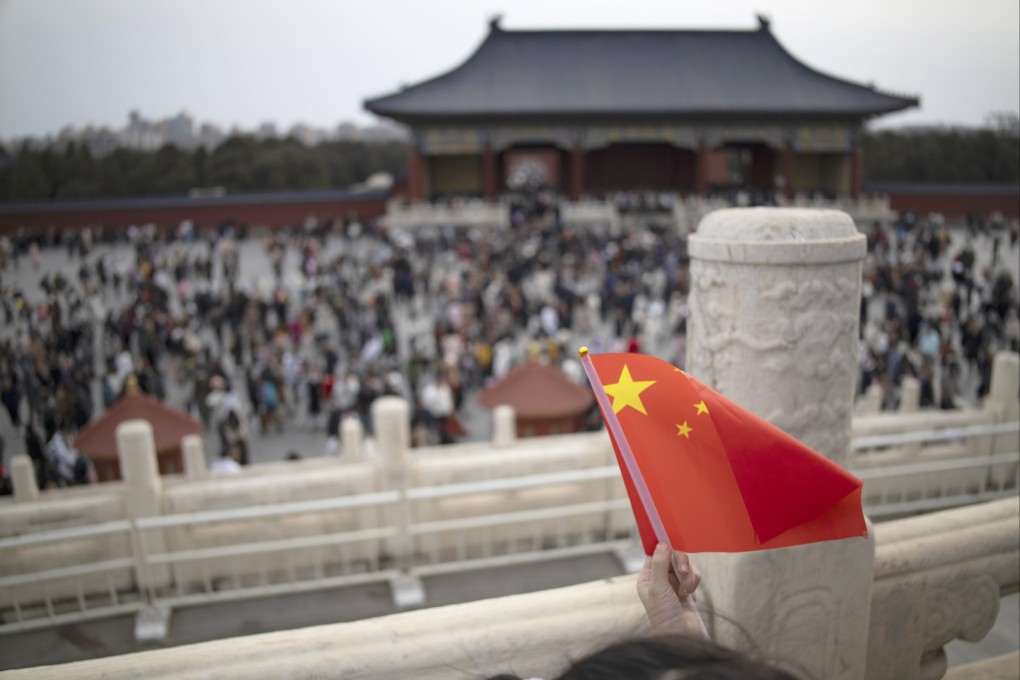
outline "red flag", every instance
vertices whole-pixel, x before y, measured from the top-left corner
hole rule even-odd
[[[861,507],[861,480],[776,427],[729,400],[682,371],[655,357],[637,354],[606,354],[589,356],[609,399],[613,413],[602,412],[603,419],[617,418],[673,547],[686,552],[741,552],[868,535]],[[611,436],[646,552],[651,555],[657,540],[611,430]]]

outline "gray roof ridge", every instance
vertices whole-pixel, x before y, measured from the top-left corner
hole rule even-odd
[[[432,84],[456,73],[465,67],[480,54],[493,35],[503,31],[497,25],[493,25],[492,29],[471,53],[462,61],[451,68],[435,76],[413,84],[401,86],[396,92],[392,91],[387,93],[367,98],[363,101],[363,106],[371,111],[373,103],[406,93]]]
[[[845,97],[863,98],[871,104],[851,104],[848,111],[855,115],[872,117],[920,105],[919,96],[894,94],[875,87],[832,75],[808,65],[789,52],[772,32],[768,21],[759,16],[759,25],[752,29],[593,28],[505,29],[496,20],[491,22],[486,36],[465,59],[453,67],[433,77],[363,100],[365,108],[379,115],[401,119],[415,117],[425,118],[431,115],[450,116],[492,116],[484,107],[463,107],[457,112],[455,106],[445,113],[439,113],[441,106],[432,112],[424,110],[416,113],[408,102],[413,102],[423,95],[427,98],[438,88],[457,84],[459,79],[479,68],[483,68],[499,62],[501,51],[514,48],[517,40],[539,43],[580,40],[576,47],[583,47],[587,38],[609,40],[611,45],[617,39],[650,38],[684,42],[684,36],[701,39],[719,37],[772,55],[769,59],[783,65],[806,82],[813,81],[820,86],[828,85],[842,91]],[[543,115],[567,115],[575,110],[561,107]],[[582,103],[575,114],[591,113]],[[815,111],[820,115],[828,115],[829,109],[824,106]],[[798,113],[810,113],[813,108],[802,106]],[[701,109],[701,114],[715,109]],[[726,111],[725,106],[718,111]]]
[[[917,106],[921,103],[919,95],[897,94],[879,89],[872,85],[867,85],[849,80],[812,67],[802,61],[787,49],[772,32],[766,28],[759,31],[766,34],[778,48],[782,55],[791,61],[795,66],[804,70],[809,73],[838,83],[868,90],[878,95],[896,99],[906,100],[902,108],[906,108],[911,105]]]

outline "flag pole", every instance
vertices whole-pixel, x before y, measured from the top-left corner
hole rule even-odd
[[[581,347],[578,351],[579,357],[607,425],[616,443],[658,541],[669,546],[673,569],[679,580],[682,575],[676,563],[673,547],[646,483],[621,426],[593,364],[587,347]],[[704,639],[711,640],[692,594],[686,596],[686,604],[692,608],[698,619]]]

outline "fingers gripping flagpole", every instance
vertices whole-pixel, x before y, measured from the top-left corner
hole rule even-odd
[[[669,547],[674,571],[679,579],[683,576],[676,563],[673,548],[664,525],[653,501],[649,490],[607,394],[592,362],[587,347],[581,347],[578,352],[581,362],[607,425],[613,436],[658,541],[665,544]],[[686,604],[692,608],[698,619],[705,640],[710,638],[692,594],[686,596]]]

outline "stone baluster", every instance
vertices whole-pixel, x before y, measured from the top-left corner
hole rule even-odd
[[[359,417],[346,417],[341,420],[339,431],[341,443],[341,456],[349,462],[363,462],[365,458],[364,435],[364,428]]]
[[[371,410],[376,444],[376,454],[380,462],[381,485],[383,490],[398,491],[401,497],[397,504],[386,508],[381,514],[382,525],[396,528],[399,535],[384,542],[384,551],[395,560],[399,568],[406,570],[413,555],[413,542],[410,532],[410,506],[406,496],[410,473],[408,456],[410,448],[410,417],[409,405],[405,399],[393,396],[383,396],[372,402]],[[391,590],[395,604],[402,608],[417,606],[424,603],[425,595],[422,583],[405,571],[401,576],[391,580]]]
[[[10,470],[14,498],[15,502],[29,502],[38,500],[40,492],[33,462],[29,456],[22,454],[11,457]]]
[[[120,424],[115,431],[116,445],[121,476],[124,481],[124,509],[131,522],[161,515],[163,511],[162,481],[159,472],[152,425],[144,420],[129,420]],[[167,553],[166,537],[161,529],[140,530],[135,526],[132,532],[132,539],[138,588],[150,601],[156,590],[171,584],[170,567],[146,565],[145,555]],[[152,605],[139,610],[135,623],[135,638],[140,641],[158,641],[167,639],[171,612],[169,608]]]
[[[204,447],[204,443],[200,435],[193,435],[184,436],[181,441],[181,450],[182,448],[185,477],[189,480],[196,481],[208,478],[208,470],[206,462]]]
[[[883,399],[883,391],[881,385],[876,382],[872,382],[868,387],[863,394],[857,407],[857,415],[872,415],[880,413]]]
[[[900,401],[898,411],[901,413],[918,413],[920,405],[920,381],[916,378],[907,376],[902,379],[900,387]]]
[[[1017,423],[1020,419],[1020,353],[1000,351],[994,355],[991,385],[983,407],[994,413],[994,422],[999,424]],[[995,488],[1003,488],[1009,484],[1020,485],[1020,466],[1011,463],[994,466],[990,473],[989,481]],[[1020,448],[1020,432],[1007,432],[995,435],[992,439],[991,452],[995,454],[1016,453]]]
[[[997,423],[1017,422],[1020,418],[1020,353],[1001,351],[995,354],[993,361],[992,378],[988,395],[984,407],[994,409]],[[1012,453],[1020,449],[1020,433],[1013,432],[996,435],[993,447],[993,453]]]
[[[920,381],[913,377],[907,376],[902,379],[900,387],[900,400],[898,412],[905,414],[918,412],[920,403]],[[904,456],[908,459],[916,459],[921,455],[922,444],[919,442],[904,444],[903,449]]]
[[[689,298],[688,370],[692,375],[797,438],[840,465],[848,465],[851,452],[850,430],[856,379],[861,267],[867,243],[847,214],[829,210],[751,208],[722,210],[707,214],[689,240],[692,288]],[[845,680],[864,677],[874,549],[874,539],[855,539],[736,555],[698,555],[706,577],[704,587],[707,610],[722,614],[709,622],[716,642],[739,648],[755,644],[773,661],[799,675]]]
[[[127,517],[132,521],[162,515],[162,481],[159,474],[152,426],[145,420],[130,420],[122,423],[116,429],[115,436],[121,476],[124,481],[124,506]],[[165,567],[154,567],[150,569],[139,569],[139,588],[156,587],[166,584],[169,580],[169,570]],[[147,530],[136,549],[149,553],[165,553],[166,545],[161,531]]]
[[[505,448],[513,445],[516,441],[516,415],[513,407],[505,404],[497,406],[492,412],[493,422],[493,434],[492,443],[495,448]]]

